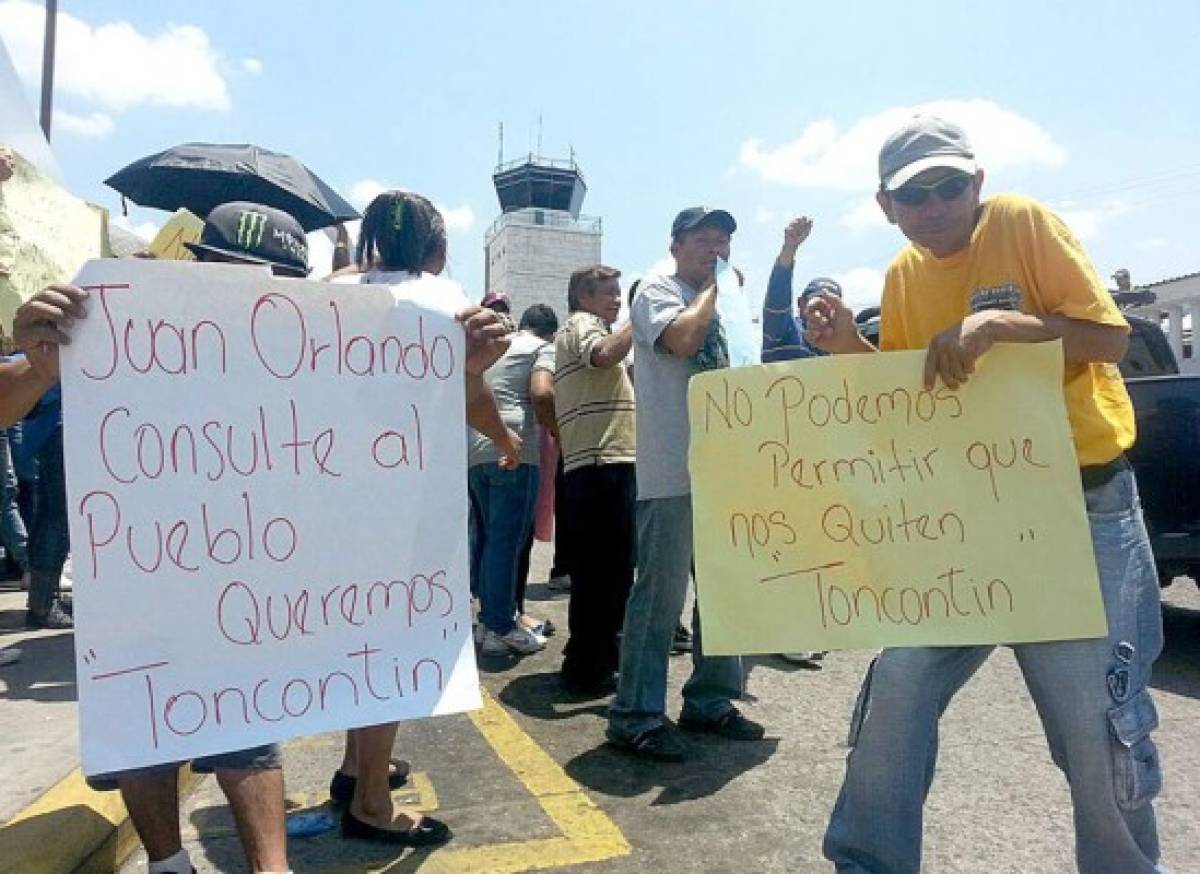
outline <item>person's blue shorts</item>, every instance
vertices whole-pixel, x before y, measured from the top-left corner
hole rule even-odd
[[[278,744],[270,744],[257,747],[207,756],[190,761],[192,770],[198,773],[211,773],[218,770],[277,770],[282,768],[283,761],[282,752]],[[87,785],[97,791],[111,791],[118,788],[118,782],[121,778],[142,777],[178,770],[185,762],[175,762],[86,777]]]

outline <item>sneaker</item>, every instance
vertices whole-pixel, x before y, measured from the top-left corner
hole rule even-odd
[[[811,665],[824,659],[828,651],[796,651],[798,652],[782,653],[778,654],[781,659],[792,664]]]
[[[571,591],[572,582],[570,576],[566,574],[550,578],[547,583],[547,587],[552,591],[567,592]]]
[[[711,733],[730,740],[749,741],[761,740],[766,733],[763,726],[747,718],[733,706],[725,714],[714,720],[706,720],[685,716],[681,717],[678,724],[681,729],[698,733]]]
[[[687,758],[688,748],[684,743],[668,725],[665,723],[631,737],[626,737],[615,733],[611,727],[606,732],[607,741],[615,747],[640,758],[663,762],[682,762]]]
[[[693,640],[690,631],[681,624],[676,627],[673,637],[671,651],[672,654],[683,654],[692,652],[693,648]]]
[[[550,619],[541,619],[525,614],[519,614],[515,619],[518,624],[535,635],[544,639],[553,636],[556,632],[556,628]]]
[[[537,637],[524,628],[517,626],[506,634],[500,635],[490,629],[486,630],[480,649],[481,654],[487,656],[508,655],[512,653],[523,654],[531,654],[542,650],[545,646],[545,640]]]
[[[58,602],[54,602],[48,611],[41,612],[27,611],[25,626],[32,629],[68,629],[73,628],[73,618],[64,611]]]

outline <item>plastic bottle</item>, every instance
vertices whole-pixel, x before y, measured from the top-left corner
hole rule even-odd
[[[736,272],[728,262],[719,259],[716,270],[718,293],[716,307],[728,346],[731,368],[761,364],[761,332],[753,322],[748,295],[740,283]]]

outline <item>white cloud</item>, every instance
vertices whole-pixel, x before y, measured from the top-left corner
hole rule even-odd
[[[1034,122],[983,98],[966,100],[943,100],[905,107],[894,107],[856,121],[843,131],[833,120],[823,119],[808,124],[798,139],[776,146],[765,145],[759,140],[747,140],[741,146],[739,163],[765,180],[800,187],[852,191],[872,190],[878,183],[877,157],[879,149],[887,136],[917,112],[937,114],[963,126],[973,141],[981,166],[993,170],[1037,164],[1060,166],[1066,159],[1065,150]]]
[[[94,112],[86,116],[77,115],[61,110],[55,109],[53,115],[53,130],[85,137],[100,138],[107,136],[114,130],[114,122],[111,116],[100,112]]]
[[[365,208],[374,198],[385,191],[396,189],[401,186],[387,184],[372,178],[365,178],[354,183],[349,187],[349,201],[361,210]],[[475,224],[476,216],[472,208],[466,204],[455,207],[450,207],[435,202],[435,206],[442,213],[448,232],[464,232],[470,230]]]
[[[241,65],[242,72],[252,75],[262,75],[264,68],[263,62],[259,59],[255,58],[247,58],[242,60]]]
[[[383,183],[374,179],[367,178],[356,182],[349,188],[349,199],[351,203],[360,209],[364,208],[379,194],[390,189]]]
[[[120,21],[94,26],[69,14],[58,13],[55,88],[62,93],[93,102],[102,109],[118,113],[143,105],[152,105],[225,111],[231,106],[225,80],[220,71],[221,59],[204,30],[192,25],[170,25],[158,34],[144,35],[127,22]],[[44,5],[26,0],[11,0],[0,4],[0,31],[17,71],[27,80],[40,81],[44,24]]]
[[[756,209],[753,219],[754,223],[759,224],[766,224],[776,221],[778,215],[775,211],[761,206]]]
[[[447,207],[438,205],[446,224],[447,230],[453,232],[462,232],[470,230],[475,222],[475,215],[473,210],[468,204],[457,207]]]
[[[833,278],[843,287],[843,298],[856,313],[865,308],[879,305],[884,283],[884,273],[877,268],[865,267],[856,267],[842,273],[834,274]]]
[[[879,207],[873,195],[864,199],[841,217],[840,221],[842,225],[857,233],[872,228],[886,227],[888,223],[887,218]]]
[[[1054,211],[1067,225],[1078,239],[1086,241],[1095,237],[1105,223],[1127,211],[1129,207],[1123,200],[1111,200],[1099,206],[1091,207],[1079,206],[1070,202],[1064,202],[1054,206]]]
[[[137,236],[147,243],[153,240],[160,230],[161,226],[153,221],[148,221],[134,224],[125,216],[121,215],[117,215],[110,218],[113,224]]]

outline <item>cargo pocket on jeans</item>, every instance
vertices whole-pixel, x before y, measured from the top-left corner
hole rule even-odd
[[[1114,736],[1113,750],[1115,794],[1118,805],[1122,810],[1131,810],[1141,807],[1157,796],[1163,784],[1158,751],[1149,734],[1158,726],[1158,717],[1155,706],[1147,691],[1142,690],[1123,704],[1107,711]]]

